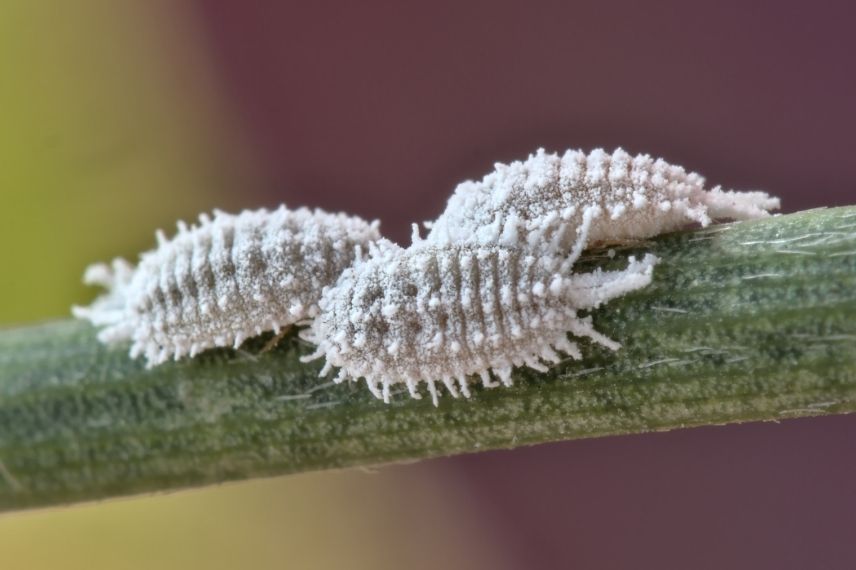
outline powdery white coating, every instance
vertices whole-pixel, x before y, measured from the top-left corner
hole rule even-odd
[[[335,283],[343,270],[374,241],[380,238],[377,222],[370,224],[359,218],[307,209],[289,210],[283,206],[273,211],[263,209],[232,215],[215,210],[213,219],[203,214],[199,224],[191,227],[179,221],[177,235],[169,240],[159,231],[157,249],[142,254],[137,268],[122,259],[88,267],[84,277],[85,283],[104,286],[108,291],[90,306],[72,308],[76,317],[88,319],[101,329],[99,340],[109,343],[131,340],[131,356],[145,355],[149,366],[195,354],[212,347],[239,346],[246,338],[310,319],[318,313],[318,301],[324,287]]]
[[[467,376],[478,375],[486,388],[498,385],[490,375],[492,371],[505,386],[511,384],[511,367],[525,365],[538,370],[547,370],[545,363],[559,362],[561,353],[581,359],[580,349],[566,334],[588,337],[607,348],[617,349],[620,345],[594,330],[590,319],[577,316],[577,310],[592,308],[650,283],[655,257],[648,254],[641,262],[631,258],[627,270],[574,275],[569,271],[576,258],[535,254],[524,248],[496,245],[454,245],[436,246],[423,242],[404,249],[383,240],[367,260],[361,260],[343,273],[336,285],[326,290],[320,302],[321,312],[302,336],[319,347],[306,361],[326,356],[322,377],[333,367],[341,367],[335,382],[364,378],[372,394],[389,402],[391,385],[405,384],[413,398],[421,398],[416,385],[424,380],[436,406],[438,395],[436,383],[440,381],[453,396],[470,396]]]
[[[441,216],[431,225],[426,241],[438,245],[460,243],[514,245],[524,242],[532,249],[563,250],[574,244],[583,246],[640,239],[679,229],[694,221],[706,227],[714,219],[744,220],[767,216],[769,210],[779,208],[779,200],[761,192],[743,192],[725,191],[718,187],[706,191],[702,176],[644,154],[633,156],[619,148],[610,154],[599,148],[587,154],[570,149],[561,156],[540,149],[525,161],[495,165],[495,170],[479,182],[467,181],[458,185]],[[588,224],[588,242],[580,244],[577,238],[580,227]]]

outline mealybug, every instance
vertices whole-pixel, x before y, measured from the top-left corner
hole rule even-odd
[[[508,386],[512,367],[524,365],[546,371],[545,363],[558,362],[560,352],[575,358],[582,357],[576,344],[568,339],[568,333],[587,337],[614,350],[620,345],[594,330],[589,319],[578,317],[577,310],[590,308],[650,283],[655,257],[648,255],[641,261],[631,260],[626,270],[573,275],[570,270],[576,257],[558,257],[509,246],[450,245],[436,246],[423,242],[405,249],[381,240],[368,260],[359,260],[321,297],[321,312],[302,333],[304,338],[318,345],[317,351],[304,360],[327,357],[322,376],[335,366],[340,368],[336,381],[364,379],[372,393],[388,402],[392,384],[405,384],[413,397],[420,398],[416,385],[424,380],[436,405],[438,381],[454,396],[470,396],[467,376],[478,375],[486,388],[496,385],[490,372]]]
[[[645,154],[631,156],[620,148],[609,154],[598,148],[588,154],[570,149],[561,156],[540,149],[525,161],[495,165],[495,170],[479,182],[467,181],[458,185],[448,202],[447,208],[435,222],[426,224],[431,230],[425,240],[436,245],[461,243],[512,245],[526,243],[530,249],[557,251],[600,243],[642,239],[679,229],[689,223],[696,222],[704,226],[716,219],[741,220],[767,216],[768,210],[779,208],[779,200],[761,192],[743,192],[723,191],[719,186],[707,191],[701,176]],[[588,240],[581,243],[577,238],[582,226],[587,226]]]
[[[307,209],[290,210],[281,207],[273,211],[264,209],[232,215],[215,211],[213,218],[202,214],[199,225],[190,227],[179,221],[177,235],[169,240],[159,231],[157,249],[143,254],[137,267],[122,259],[113,260],[112,266],[98,264],[88,267],[84,279],[86,283],[104,286],[109,290],[89,307],[74,307],[74,314],[102,328],[98,339],[108,343],[131,340],[131,357],[144,354],[150,366],[215,347],[238,346],[248,337],[306,321],[316,315],[323,287],[333,284],[359,253],[380,237],[377,222],[370,224],[359,218]]]

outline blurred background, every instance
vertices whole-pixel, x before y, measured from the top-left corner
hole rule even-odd
[[[648,152],[704,174],[711,183],[739,189],[763,189],[783,197],[784,211],[856,203],[856,35],[852,30],[856,9],[851,2],[610,2],[488,1],[263,3],[78,0],[74,3],[4,0],[0,16],[0,326],[67,316],[71,305],[94,297],[79,281],[86,263],[139,252],[154,246],[153,230],[216,208],[235,210],[280,204],[317,206],[381,219],[385,235],[404,243],[411,222],[435,218],[456,182],[490,172],[493,162],[522,158],[541,145],[551,150],[621,146],[631,152]],[[381,469],[312,474],[0,517],[0,568],[495,568],[856,568],[856,416],[723,427],[566,443],[438,460]]]

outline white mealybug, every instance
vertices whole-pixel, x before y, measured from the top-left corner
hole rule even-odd
[[[467,181],[457,186],[442,215],[434,222],[425,225],[431,230],[425,240],[436,245],[465,243],[511,245],[525,242],[531,249],[562,251],[573,245],[579,248],[594,244],[638,240],[679,229],[689,223],[696,222],[704,226],[716,219],[741,220],[767,216],[769,210],[779,208],[779,200],[765,193],[724,191],[719,186],[707,191],[701,176],[645,154],[633,156],[619,148],[610,154],[600,149],[588,153],[570,150],[559,156],[540,149],[525,161],[495,165],[495,170],[479,182]],[[582,242],[576,238],[585,225],[589,240]]]
[[[316,315],[323,288],[336,282],[343,270],[372,243],[379,239],[378,222],[368,223],[359,218],[307,209],[288,210],[284,206],[272,211],[264,209],[232,215],[215,210],[213,219],[205,215],[200,216],[200,224],[190,227],[179,221],[177,235],[169,240],[159,231],[157,249],[142,254],[139,265],[135,267],[123,259],[113,260],[112,265],[96,264],[86,270],[84,282],[105,286],[109,291],[88,307],[73,307],[74,316],[87,319],[102,328],[98,339],[110,343],[131,340],[131,357],[144,354],[150,366],[215,347],[230,346],[238,347],[246,338],[306,321]]]
[[[534,253],[525,248],[496,245],[452,245],[436,246],[422,242],[405,249],[383,240],[373,247],[371,256],[346,269],[334,287],[327,288],[320,302],[321,311],[302,336],[319,347],[306,361],[325,356],[324,376],[335,366],[341,368],[335,382],[364,378],[372,394],[389,402],[391,385],[404,383],[414,398],[421,398],[416,385],[424,380],[436,406],[438,396],[436,383],[440,381],[453,396],[470,396],[467,376],[478,375],[485,387],[495,386],[491,371],[505,385],[510,384],[511,367],[525,365],[542,371],[560,359],[559,352],[578,358],[582,357],[576,344],[568,339],[568,333],[591,338],[598,343],[615,350],[619,345],[593,329],[590,319],[578,316],[576,311],[593,307],[650,283],[655,258],[649,255],[640,261],[631,258],[626,270],[572,275],[570,269],[576,258]]]

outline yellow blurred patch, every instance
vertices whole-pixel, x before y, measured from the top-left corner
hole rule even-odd
[[[191,569],[346,568],[353,570],[456,568],[504,568],[501,545],[485,541],[485,529],[479,529],[462,506],[467,501],[455,481],[436,470],[401,469],[373,475],[354,471],[330,472],[227,485],[217,488],[44,511],[9,514],[0,517],[0,566],[7,568],[82,570]]]
[[[15,0],[0,7],[0,218],[0,324],[67,315],[70,304],[94,297],[79,284],[85,264],[119,255],[132,256],[154,244],[153,229],[217,206],[226,208],[253,202],[233,189],[247,190],[247,162],[240,160],[231,133],[210,69],[190,17],[174,2],[117,3],[106,0],[83,0],[70,3]]]

